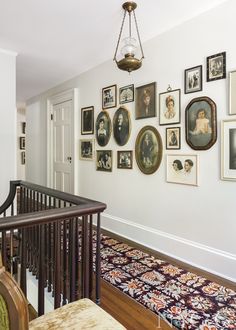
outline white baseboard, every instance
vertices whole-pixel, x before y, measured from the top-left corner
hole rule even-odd
[[[131,240],[179,260],[234,282],[236,282],[236,255],[220,250],[170,234],[120,218],[109,215],[110,214],[102,213],[102,228],[103,228]]]

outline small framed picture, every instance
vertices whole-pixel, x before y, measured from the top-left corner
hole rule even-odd
[[[79,144],[80,152],[80,159],[83,160],[93,160],[94,156],[94,139],[81,139]]]
[[[181,145],[181,136],[180,131],[181,133],[181,128],[179,127],[173,127],[169,128],[166,128],[166,149],[180,149]]]
[[[202,65],[198,65],[200,66],[193,67],[185,70],[185,94],[192,93],[200,91],[202,91]]]
[[[223,120],[221,123],[221,179],[224,180],[236,181],[236,120]]]
[[[111,85],[113,86],[109,86],[102,89],[102,108],[105,109],[116,107],[117,103],[117,86],[115,85]]]
[[[96,161],[96,167],[97,171],[113,172],[112,171],[112,150],[97,150]]]
[[[127,151],[117,151],[117,167],[120,169],[132,169],[133,165],[133,151],[129,151],[125,150]]]
[[[236,115],[236,70],[229,72],[229,115]]]
[[[130,114],[128,110],[123,106],[116,110],[116,111],[113,118],[113,130],[114,138],[117,144],[121,146],[125,145],[128,141],[130,135],[131,125]]]
[[[136,88],[136,92],[135,113],[135,118],[138,119],[142,119],[156,116],[156,83],[154,82],[149,84],[141,86]]]
[[[22,122],[22,134],[25,134],[26,132],[26,122]]]
[[[185,115],[186,141],[191,148],[195,150],[207,150],[212,147],[215,143],[217,138],[217,130],[216,109],[216,105],[214,101],[208,97],[200,97],[192,99],[186,108]]]
[[[197,186],[198,186],[198,155],[180,154],[170,154],[172,155],[167,155],[166,160],[166,181],[168,182],[182,184]]]
[[[162,125],[167,125],[176,124],[180,123],[180,89],[173,90],[169,89],[168,88],[167,92],[161,93],[159,95],[159,113],[160,111],[159,118],[159,124]]]
[[[92,106],[88,107],[86,107],[81,109],[81,133],[82,135],[86,135],[93,134],[94,132],[94,107]]]
[[[24,165],[25,163],[25,151],[22,151],[21,154],[21,164]]]
[[[20,141],[19,139],[20,143],[20,148],[21,150],[25,149],[25,137],[20,137]]]
[[[207,57],[207,82],[213,81],[215,80],[222,79],[226,78],[226,52],[223,52]]]
[[[119,103],[122,104],[132,102],[134,101],[134,86],[132,83],[131,85],[125,86],[120,88],[119,91]]]
[[[95,127],[96,125],[96,139],[98,144],[103,147],[107,145],[109,141],[111,134],[112,126],[110,117],[107,111],[101,111],[98,115],[97,117]]]

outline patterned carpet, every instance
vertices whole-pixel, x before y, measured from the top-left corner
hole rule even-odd
[[[113,285],[120,290],[168,321],[175,327],[179,329],[223,330],[228,330],[236,329],[236,292],[204,278],[156,258],[133,247],[104,235],[102,235],[101,245],[102,271],[102,278]]]

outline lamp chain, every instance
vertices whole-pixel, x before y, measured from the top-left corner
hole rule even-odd
[[[126,11],[125,9],[123,19],[120,31],[118,40],[114,56],[113,61],[114,59],[117,63],[116,57],[120,41],[123,28],[126,15]]]
[[[136,28],[139,42],[142,56],[142,60],[144,57],[144,55],[142,46],[140,37],[138,28],[137,21],[135,13],[135,11],[133,11],[133,13],[135,21]]]

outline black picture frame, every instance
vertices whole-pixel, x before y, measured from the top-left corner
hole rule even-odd
[[[185,86],[184,91],[185,89],[185,94],[193,93],[195,92],[202,91],[202,65],[201,65],[186,69],[185,72],[184,76]]]
[[[222,52],[207,57],[207,82],[213,81],[226,78],[226,52]]]
[[[125,86],[124,86],[119,89],[119,103],[122,104],[123,104],[135,101],[134,100],[134,84],[129,85]]]
[[[20,149],[23,150],[25,149],[25,136],[21,137],[20,138],[19,140],[20,144]]]
[[[112,150],[97,150],[96,153],[96,170],[99,171],[108,172],[112,172]]]
[[[81,135],[87,135],[94,134],[94,107],[92,106],[87,107],[81,108]]]
[[[124,150],[120,151],[117,151],[117,168],[122,169],[132,169],[133,167],[133,151],[129,150]]]
[[[142,86],[136,87],[135,100],[136,100],[135,105],[135,119],[143,119],[153,117],[157,116],[156,115],[156,82],[153,82]]]
[[[112,108],[117,106],[117,85],[110,85],[112,86],[104,87],[102,90],[102,108],[105,109]]]
[[[119,146],[123,146],[124,145],[128,142],[130,135],[131,125],[130,114],[128,110],[123,106],[123,107],[118,108],[115,113],[113,119],[113,132],[114,138],[116,142]]]

